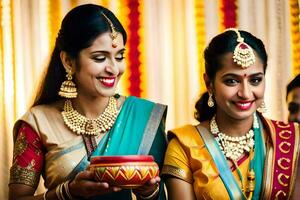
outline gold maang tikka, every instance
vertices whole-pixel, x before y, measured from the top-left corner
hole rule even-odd
[[[242,68],[246,68],[254,64],[255,62],[255,55],[252,48],[246,43],[245,44],[244,39],[245,38],[241,37],[239,30],[235,28],[228,28],[230,29],[226,29],[226,31],[234,31],[237,35],[237,41],[238,43],[235,48],[233,54],[233,58],[234,62],[241,66]]]
[[[115,48],[117,47],[117,43],[116,38],[117,40],[118,33],[115,29],[115,27],[110,19],[102,12],[101,13],[107,21],[108,22],[111,29],[111,33],[110,36],[112,39],[112,47]]]

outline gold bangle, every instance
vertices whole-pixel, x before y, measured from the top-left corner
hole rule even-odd
[[[47,200],[46,197],[48,190],[46,190],[43,195],[43,200]]]
[[[69,200],[75,200],[77,199],[73,197],[70,192],[69,187],[70,180],[67,181],[63,184],[64,186],[65,191],[67,196]]]
[[[65,195],[64,197],[63,189],[64,183],[59,184],[56,188],[55,193],[56,191],[56,195],[58,199],[59,200],[66,200]]]
[[[159,190],[159,184],[158,187],[156,187],[155,191],[151,194],[147,196],[139,195],[138,195],[140,199],[145,200],[149,200],[153,198],[158,194]]]
[[[63,193],[63,183],[59,185],[59,188],[60,196],[62,200],[66,200],[66,199]]]
[[[59,190],[60,185],[58,185],[55,190],[56,196],[58,200],[62,200],[60,194],[60,188]]]
[[[70,193],[68,185],[69,183],[69,181],[66,181],[64,184],[64,188],[68,198],[71,200],[73,199]]]

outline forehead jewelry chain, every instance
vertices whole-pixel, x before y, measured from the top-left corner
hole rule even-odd
[[[254,64],[255,62],[255,55],[252,48],[246,43],[245,44],[244,39],[245,38],[241,37],[239,30],[238,32],[238,29],[232,28],[228,28],[230,29],[226,29],[226,31],[234,31],[237,35],[237,41],[238,43],[235,48],[233,54],[233,58],[234,62],[241,66],[242,68],[246,68]]]
[[[220,131],[217,124],[216,120],[216,116],[214,116],[211,121],[210,124],[210,129],[216,140],[222,152],[225,156],[227,158],[233,160],[231,161],[236,161],[242,156],[245,151],[248,152],[253,148],[254,144],[254,132],[251,128],[245,135],[237,137],[232,137],[225,134],[221,132]],[[253,128],[257,128],[258,126],[258,121],[256,115],[254,115],[253,126]]]
[[[115,48],[117,47],[117,43],[116,38],[117,40],[118,33],[115,29],[115,27],[110,19],[102,12],[101,13],[107,21],[108,22],[111,29],[111,33],[110,36],[112,39],[112,47]]]
[[[104,133],[110,130],[114,123],[118,114],[117,100],[113,97],[110,97],[109,100],[108,104],[104,111],[100,116],[95,119],[91,119],[84,116],[79,113],[74,109],[72,105],[72,101],[68,99],[66,100],[64,106],[64,110],[61,112],[64,122],[71,130],[79,135],[97,135],[101,133]]]

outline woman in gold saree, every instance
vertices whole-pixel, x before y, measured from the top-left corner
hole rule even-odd
[[[115,94],[117,85],[125,69],[124,55],[126,40],[126,33],[122,25],[112,12],[101,6],[90,4],[85,4],[72,9],[63,20],[43,83],[34,104],[24,116],[16,122],[14,129],[14,151],[13,164],[10,171],[9,195],[10,199],[132,199],[132,191],[128,189],[123,189],[104,182],[96,182],[93,172],[87,170],[91,156],[108,155],[124,155],[151,154],[161,168],[166,147],[166,138],[164,132],[164,122],[166,115],[166,106],[131,96],[126,97]],[[164,191],[160,189],[160,177],[155,177],[142,186],[133,190],[138,199],[164,199]],[[45,181],[46,192],[41,195],[34,195],[41,175]]]
[[[162,174],[166,181],[169,199],[183,199],[187,200],[194,199],[229,199],[233,200],[240,199],[292,199],[294,190],[299,193],[300,182],[298,161],[300,148],[299,127],[298,123],[286,123],[265,118],[256,110],[264,108],[265,76],[267,64],[267,54],[262,41],[248,32],[235,29],[229,29],[213,38],[204,52],[206,74],[204,75],[207,91],[196,103],[196,119],[201,123],[196,126],[188,125],[169,131],[168,136],[171,140],[167,149]]]

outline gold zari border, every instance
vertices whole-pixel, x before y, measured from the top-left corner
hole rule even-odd
[[[36,188],[39,182],[39,174],[31,167],[23,168],[20,166],[16,164],[12,166],[10,170],[10,184],[18,183],[19,184],[23,184]]]
[[[174,176],[187,182],[192,184],[193,182],[192,177],[189,177],[187,173],[183,170],[179,168],[169,165],[164,165],[162,170],[161,175],[169,175]]]

